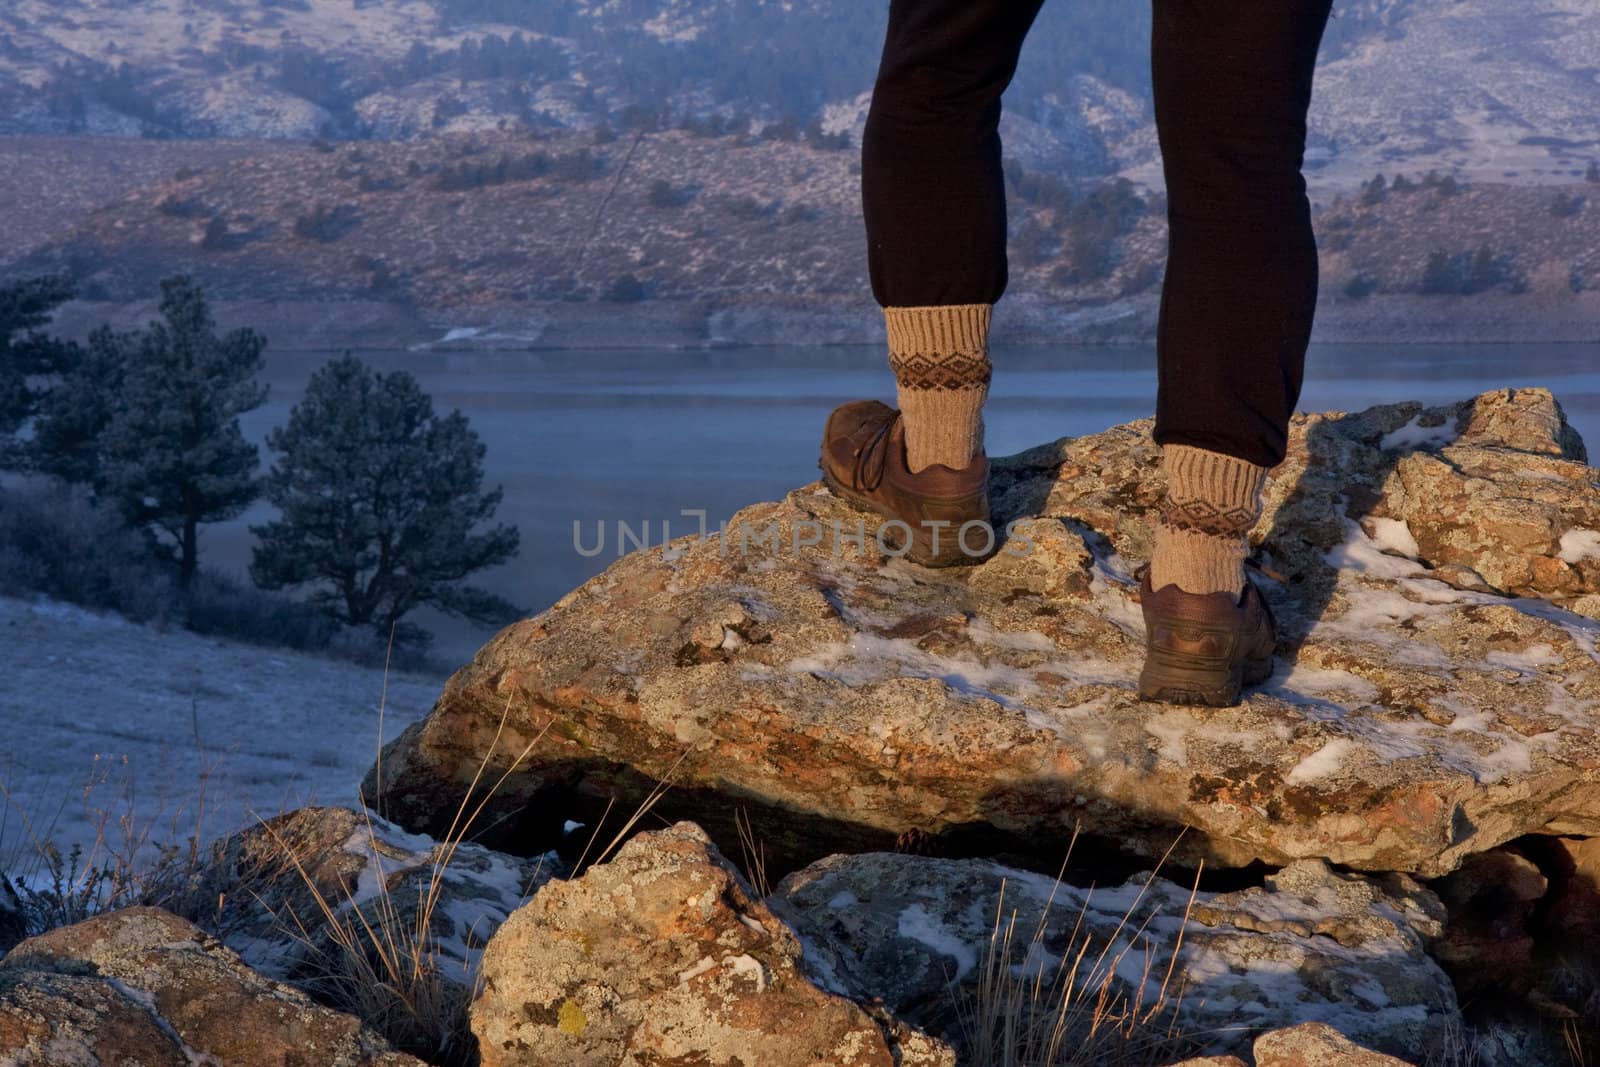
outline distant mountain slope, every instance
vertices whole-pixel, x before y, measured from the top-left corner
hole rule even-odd
[[[490,129],[569,127],[721,117],[759,126],[791,115],[800,125],[825,118],[832,130],[857,127],[881,48],[885,4],[839,0],[381,0],[11,0],[0,9],[0,132],[307,139],[314,137],[390,139]],[[1516,179],[1549,180],[1532,172],[1565,165],[1554,158],[1600,155],[1599,7],[1584,0],[1340,0],[1325,41],[1315,116],[1313,162],[1347,182],[1383,167],[1462,167],[1479,177],[1514,169]],[[1050,0],[1039,17],[1007,101],[1013,153],[1035,166],[1090,176],[1131,168],[1149,180],[1157,175],[1148,101],[1149,4],[1127,0]]]
[[[729,332],[707,322],[795,309],[852,325],[827,337],[857,337],[870,309],[855,153],[786,140],[697,135],[675,130],[598,139],[584,130],[443,135],[411,142],[322,143],[256,142],[252,149],[201,162],[188,153],[182,166],[83,212],[71,230],[0,258],[0,278],[69,270],[89,300],[125,307],[148,299],[156,277],[176,269],[195,271],[219,300],[324,308],[381,305],[445,332],[456,326],[554,344],[542,324],[556,319],[606,324],[589,343],[619,322],[678,315],[677,341],[770,338],[776,323]],[[1413,303],[1389,311],[1389,325],[1413,321],[1421,309],[1446,316],[1500,302],[1505,336],[1596,336],[1600,293],[1600,185],[1578,178],[1559,188],[1432,180],[1410,179],[1331,198],[1317,214],[1327,304],[1366,309],[1391,298]],[[1162,200],[1123,182],[1066,186],[1047,174],[1011,167],[1011,304],[1031,311],[1040,335],[1130,339],[1148,335],[1167,245]],[[32,168],[0,173],[0,202],[22,189],[91,187],[105,179],[71,178],[70,145],[113,148],[104,138],[36,145]],[[100,152],[99,167],[121,166],[115,152]],[[258,325],[281,337],[276,312]],[[1552,332],[1540,324],[1553,316],[1567,324]]]
[[[1370,35],[1345,55],[1324,63],[1319,72],[1311,122],[1322,158],[1342,173],[1368,176],[1376,169],[1440,167],[1485,180],[1537,181],[1566,178],[1600,153],[1600,6],[1592,0],[1433,0],[1415,4],[1390,34]]]

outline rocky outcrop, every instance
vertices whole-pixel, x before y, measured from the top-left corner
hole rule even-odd
[[[223,902],[213,922],[223,939],[254,968],[277,978],[296,979],[306,970],[318,970],[339,953],[328,937],[324,905],[350,930],[423,930],[422,909],[428,910],[429,950],[444,978],[466,989],[472,986],[482,948],[497,927],[548,879],[568,873],[565,864],[553,852],[524,860],[468,843],[449,844],[405,832],[373,816],[345,808],[310,808],[287,812],[219,841],[201,878],[203,900]],[[351,914],[359,908],[366,923]]]
[[[1371,1047],[1421,1060],[1460,1022],[1452,985],[1425,948],[1442,934],[1444,911],[1435,895],[1404,875],[1368,876],[1335,873],[1319,860],[1301,860],[1266,878],[1265,886],[1213,894],[1150,875],[1115,887],[1087,889],[985,860],[955,860],[871,853],[830,856],[784,878],[771,897],[772,908],[795,929],[805,948],[804,964],[821,985],[860,1001],[880,1001],[899,1018],[957,1044],[965,1033],[994,1032],[1008,991],[1020,988],[1035,1020],[1065,1019],[1068,1045],[1090,1049],[1104,1041],[1106,1058],[1129,1041],[1125,1025],[1146,1042],[1168,1034],[1168,1056],[1241,1054],[1261,1032],[1309,1021],[1326,1022]],[[956,1032],[955,1019],[979,1019]]]
[[[1282,625],[1278,671],[1237,709],[1201,710],[1137,701],[1133,684],[1144,646],[1132,566],[1148,556],[1161,483],[1147,419],[995,461],[992,495],[997,523],[1016,523],[1000,554],[981,566],[932,572],[880,552],[864,519],[816,483],[738,513],[723,536],[687,537],[630,554],[538,616],[505,629],[451,679],[432,713],[385,750],[381,806],[405,827],[433,831],[480,763],[504,712],[501,750],[487,755],[494,777],[538,737],[485,818],[500,828],[485,843],[553,841],[556,818],[596,819],[608,795],[636,804],[659,777],[673,784],[657,811],[702,820],[715,841],[735,845],[735,806],[744,807],[776,870],[791,870],[830,852],[886,849],[909,833],[944,855],[988,854],[1052,870],[1074,825],[1144,856],[1159,856],[1187,824],[1177,860],[1234,866],[1318,856],[1356,869],[1442,875],[1473,854],[1525,833],[1600,834],[1600,622],[1600,529],[1600,477],[1548,391],[1508,389],[1429,409],[1413,403],[1294,417],[1288,458],[1275,471],[1255,540],[1278,580],[1261,579]]]
[[[232,1067],[279,1067],[291,1063],[314,1063],[331,1067],[421,1067],[422,1061],[393,1051],[354,1018],[315,1005],[300,992],[250,971],[231,950],[183,919],[157,908],[133,908],[110,913],[24,941],[0,963],[0,1061],[24,1067],[71,1063],[140,1064],[155,1067],[185,1067],[200,1063],[225,1063]]]
[[[551,881],[499,929],[484,952],[484,984],[470,1015],[485,1067],[655,1065],[698,1064],[709,1067],[824,1063],[860,1067],[955,1067],[951,1051],[892,1021],[877,1022],[851,1001],[816,988],[799,969],[800,945],[695,824],[683,823],[632,837],[608,862],[591,866],[580,879]]]

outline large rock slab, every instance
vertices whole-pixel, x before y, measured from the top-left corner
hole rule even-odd
[[[1462,1026],[1453,986],[1426,950],[1443,932],[1444,909],[1435,895],[1405,875],[1368,876],[1333,872],[1320,860],[1299,860],[1254,887],[1232,892],[1201,892],[1149,874],[1119,886],[1086,889],[989,861],[871,853],[831,856],[785,877],[768,900],[775,912],[793,926],[805,947],[804,964],[821,985],[864,1002],[878,998],[895,1016],[955,1043],[976,1033],[979,1047],[964,1046],[964,1062],[998,1053],[1004,1030],[996,1018],[1016,990],[1026,1005],[1018,1032],[1049,1032],[1054,1020],[1065,1019],[1066,1045],[1110,1058],[1131,1044],[1157,1043],[1169,1056],[1243,1054],[1264,1030],[1322,1022],[1375,1049],[1419,1060],[1440,1050],[1447,1034]]]
[[[487,752],[493,778],[533,742],[492,806],[490,845],[553,841],[561,818],[594,819],[613,794],[627,811],[663,776],[673,784],[658,810],[669,818],[694,815],[726,850],[737,846],[736,809],[742,806],[779,871],[833,852],[885,849],[909,833],[947,854],[1009,855],[1052,870],[1075,825],[1143,856],[1159,856],[1186,825],[1177,860],[1236,866],[1317,856],[1355,868],[1443,875],[1468,856],[1527,832],[1600,835],[1600,621],[1600,556],[1600,477],[1548,391],[1506,389],[1433,409],[1410,402],[1348,413],[1297,414],[1253,539],[1279,580],[1262,580],[1282,626],[1278,671],[1236,709],[1210,710],[1138,702],[1134,685],[1144,646],[1133,567],[1148,556],[1162,483],[1149,419],[996,460],[992,495],[998,524],[1016,523],[1002,552],[981,566],[933,572],[883,554],[863,518],[816,483],[738,513],[723,536],[687,536],[630,554],[538,616],[506,628],[450,680],[430,716],[385,749],[380,806],[406,828],[438,831]]]
[[[541,1067],[548,1064],[594,1067],[696,1064],[711,1067],[835,1064],[841,1067],[954,1067],[953,1053],[923,1035],[876,1022],[856,1004],[816,988],[799,968],[800,943],[692,822],[634,836],[609,861],[591,866],[580,879],[552,881],[500,928],[485,950],[483,989],[472,1005],[472,1021],[484,1067]]]
[[[252,972],[233,952],[189,922],[158,908],[132,908],[106,914],[23,941],[0,962],[0,1062],[24,1067],[66,1064],[132,1064],[179,1067],[202,1063],[225,1063],[233,1067],[277,1067],[299,1063],[346,1067],[422,1067],[422,1061],[391,1050],[379,1036],[354,1018],[316,1005],[298,991]]]

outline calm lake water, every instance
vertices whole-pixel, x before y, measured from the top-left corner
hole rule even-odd
[[[367,352],[360,356],[381,371],[404,369],[415,375],[441,412],[462,409],[487,446],[485,485],[505,488],[498,518],[521,529],[521,552],[513,562],[480,575],[478,581],[536,612],[614,560],[616,521],[637,529],[648,521],[651,544],[660,541],[663,520],[677,536],[696,527],[681,511],[703,509],[713,525],[746,504],[772,498],[815,478],[819,431],[827,411],[846,398],[877,397],[893,402],[893,383],[880,348],[849,348],[459,353]],[[1354,410],[1378,403],[1412,400],[1435,404],[1503,386],[1549,386],[1591,448],[1600,453],[1600,349],[1588,345],[1423,346],[1321,345],[1312,348],[1300,407],[1306,410]],[[998,349],[986,421],[989,454],[1004,455],[1065,435],[1081,435],[1154,412],[1155,351],[1147,346]],[[259,443],[301,397],[307,377],[332,354],[269,352],[265,377],[272,387],[267,404],[244,419],[246,435]],[[270,518],[272,509],[260,504],[234,523],[202,529],[202,562],[243,575],[250,555],[249,525]],[[415,620],[435,631],[440,659],[461,663],[493,632],[427,613]],[[592,550],[598,521],[607,528],[605,552],[586,558],[575,547],[574,522]]]

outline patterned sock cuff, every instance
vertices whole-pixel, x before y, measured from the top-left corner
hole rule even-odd
[[[1218,537],[1241,537],[1247,535],[1261,514],[1261,494],[1268,469],[1233,456],[1186,445],[1170,444],[1162,447],[1162,464],[1167,476],[1167,490],[1161,506],[1160,521],[1171,528]]]
[[[913,473],[936,463],[960,470],[983,448],[982,407],[986,399],[992,371],[986,347],[992,305],[971,304],[921,307],[884,307],[889,346],[889,360],[896,382],[899,407],[904,415],[907,463]]]
[[[969,304],[922,307],[884,307],[891,367],[901,390],[962,390],[988,387],[992,371],[987,355],[992,304]]]

